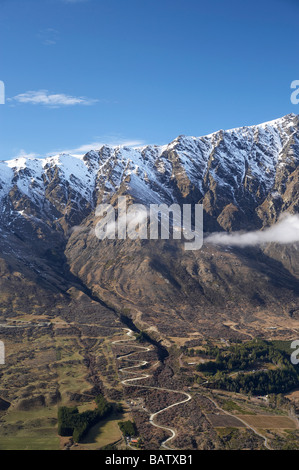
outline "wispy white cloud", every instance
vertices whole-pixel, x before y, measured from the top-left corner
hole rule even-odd
[[[11,98],[8,98],[8,102],[9,101],[22,104],[26,104],[41,105],[54,108],[55,107],[61,107],[79,105],[91,105],[99,101],[97,100],[84,97],[77,97],[69,95],[63,94],[52,94],[47,90],[39,90],[37,91],[28,91],[24,93],[19,94]]]
[[[219,245],[236,246],[255,246],[272,242],[280,244],[286,244],[299,242],[299,215],[292,215],[288,213],[284,213],[276,224],[262,231],[254,231],[242,233],[238,232],[232,233],[218,233],[212,234],[205,239],[205,243],[210,243]]]
[[[127,147],[139,147],[145,145],[144,141],[139,140],[127,139],[119,139],[110,137],[105,140],[100,140],[96,141],[73,148],[66,148],[56,149],[49,152],[43,155],[32,152],[26,152],[23,148],[12,158],[23,158],[21,157],[35,158],[48,157],[59,154],[84,155],[92,150],[98,150],[105,145]]]
[[[50,152],[47,156],[59,153],[64,153],[76,155],[83,155],[91,150],[95,150],[99,149],[104,145],[119,146],[136,147],[144,145],[144,142],[140,140],[121,139],[111,138],[90,142],[92,143],[84,144],[75,148],[59,150],[60,151]]]
[[[43,45],[50,46],[55,45],[59,39],[59,33],[56,29],[50,28],[46,28],[39,31],[38,36],[41,41]]]
[[[27,152],[23,149],[22,149],[13,157],[16,158],[33,158],[37,157],[37,154],[32,152],[30,153]]]

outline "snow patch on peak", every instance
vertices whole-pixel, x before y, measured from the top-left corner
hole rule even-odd
[[[91,150],[85,155],[68,154],[63,153],[45,158],[22,157],[4,162],[0,162],[0,201],[15,183],[21,192],[34,200],[41,199],[45,193],[45,187],[52,179],[58,177],[56,184],[70,188],[75,193],[85,198],[88,202],[92,203],[95,190],[102,187],[105,194],[115,191],[128,178],[130,190],[142,199],[149,195],[152,200],[162,200],[165,195],[171,200],[173,193],[172,182],[177,178],[183,186],[190,184],[204,195],[213,181],[222,186],[230,186],[233,191],[246,186],[254,188],[261,187],[260,193],[272,190],[280,160],[289,155],[285,150],[298,131],[298,115],[291,114],[279,119],[253,126],[241,127],[225,131],[221,130],[205,136],[197,137],[181,135],[166,145],[149,145],[140,147],[103,145],[99,150]],[[299,135],[294,140],[299,143]]]

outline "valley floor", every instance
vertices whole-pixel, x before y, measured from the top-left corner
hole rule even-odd
[[[92,450],[110,447],[116,448],[173,449],[299,449],[299,426],[298,422],[299,400],[298,392],[292,391],[274,400],[266,396],[258,397],[249,394],[207,388],[208,377],[197,371],[197,366],[204,361],[200,355],[194,353],[198,347],[182,349],[182,343],[174,344],[168,349],[169,355],[162,363],[158,348],[136,333],[116,319],[101,324],[72,322],[62,318],[27,316],[12,318],[1,324],[1,335],[6,345],[6,364],[0,367],[0,449],[85,449]],[[95,408],[94,398],[99,391],[103,393],[110,402],[122,404],[123,411],[114,413],[106,419],[92,427],[81,443],[73,443],[70,437],[63,438],[57,435],[57,412],[59,406],[77,406],[80,412]],[[137,443],[123,436],[117,423],[128,420],[135,421],[138,430]],[[229,340],[212,341],[212,347],[228,348]]]

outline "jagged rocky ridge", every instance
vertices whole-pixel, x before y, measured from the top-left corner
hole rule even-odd
[[[299,287],[299,263],[296,246],[286,247],[269,246],[250,250],[225,249],[207,246],[195,253],[186,253],[179,242],[105,241],[99,243],[90,230],[95,224],[95,209],[99,203],[114,201],[117,195],[127,194],[133,202],[152,203],[204,203],[204,227],[206,231],[250,229],[258,229],[274,223],[282,212],[298,212],[299,117],[292,114],[261,125],[216,132],[203,138],[180,136],[168,145],[137,148],[104,146],[83,156],[59,155],[44,159],[21,158],[0,163],[0,229],[1,241],[0,288],[7,294],[4,312],[9,312],[9,301],[24,284],[34,298],[49,289],[64,296],[75,285],[78,291],[84,286],[97,296],[121,311],[125,308],[140,325],[156,329],[160,334],[166,334],[171,322],[173,336],[186,331],[209,329],[212,321],[215,333],[223,329],[223,321],[229,319],[239,324],[248,323],[260,325],[261,319],[274,315],[282,318],[281,326],[290,321],[290,311],[295,322]]]
[[[74,225],[78,224],[101,202],[110,200],[114,193],[128,193],[136,200],[147,204],[156,202],[184,202],[203,203],[206,216],[205,230],[228,230],[263,226],[274,222],[282,211],[296,212],[298,208],[297,182],[299,155],[299,117],[292,114],[271,122],[259,125],[218,132],[200,138],[181,136],[166,146],[148,146],[141,148],[113,147],[104,146],[97,151],[93,150],[81,157],[62,154],[45,159],[21,158],[0,163],[0,187],[1,225],[13,226],[16,220],[29,223],[34,218],[54,229],[65,231]]]

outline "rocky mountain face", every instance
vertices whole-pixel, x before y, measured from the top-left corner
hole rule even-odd
[[[275,223],[282,212],[299,213],[299,117],[293,114],[268,123],[213,133],[203,138],[180,136],[168,145],[133,148],[104,146],[83,156],[59,155],[43,159],[21,158],[0,163],[0,294],[1,306],[0,314],[4,317],[22,309],[50,309],[54,316],[57,305],[75,303],[78,316],[83,297],[91,302],[99,301],[99,308],[103,315],[110,310],[120,315],[125,313],[141,328],[147,329],[158,337],[169,338],[200,332],[205,335],[254,335],[273,326],[290,332],[299,326],[299,298],[299,261],[296,245],[280,246],[273,244],[256,248],[227,248],[205,244],[202,250],[186,252],[181,241],[117,240],[98,241],[93,230],[97,222],[95,211],[99,203],[115,202],[118,195],[127,195],[130,201],[147,205],[153,203],[202,203],[204,210],[204,228],[205,232],[261,229]]]

